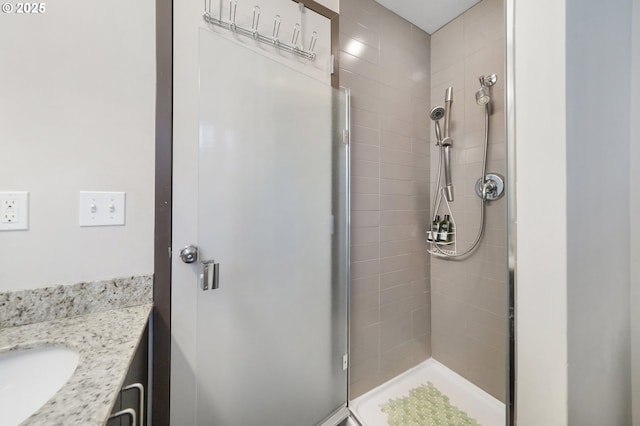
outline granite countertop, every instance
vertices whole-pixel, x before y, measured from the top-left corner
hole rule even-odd
[[[44,405],[21,425],[33,426],[76,425],[89,426],[105,424],[116,400],[147,323],[152,307],[152,303],[100,312],[30,324],[13,326],[0,329],[0,352],[17,349],[51,345],[63,345],[76,350],[80,356],[78,367],[67,383]]]

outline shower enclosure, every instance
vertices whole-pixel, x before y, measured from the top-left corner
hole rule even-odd
[[[501,0],[481,0],[429,35],[372,1],[362,1],[360,9],[346,8],[347,17],[376,34],[380,53],[378,75],[373,72],[369,51],[350,53],[359,59],[345,66],[349,86],[353,87],[354,127],[353,159],[356,163],[377,162],[356,177],[369,183],[379,180],[379,222],[364,221],[377,206],[359,204],[353,213],[355,230],[368,229],[379,224],[379,239],[360,240],[353,248],[354,258],[352,269],[359,279],[352,279],[352,312],[358,322],[352,322],[351,331],[355,349],[368,348],[367,354],[352,352],[353,409],[371,409],[374,417],[360,416],[363,424],[385,424],[393,417],[396,424],[411,424],[411,420],[394,410],[393,401],[420,402],[416,395],[432,392],[428,382],[450,398],[450,402],[483,424],[504,426],[509,396],[507,384],[509,321],[507,274],[506,218],[507,197],[499,198],[500,189],[509,190],[510,180],[506,178],[505,117],[504,7]],[[422,300],[421,288],[425,289],[428,315],[420,316],[408,303]],[[420,332],[426,332],[427,350],[419,354],[410,354]],[[352,40],[367,42],[359,32],[347,27],[346,54]],[[394,88],[395,98],[366,84],[373,78],[376,83]],[[481,395],[488,402],[468,409],[467,402],[478,399],[464,395]],[[396,102],[393,108],[374,108],[376,95],[382,104]],[[369,155],[379,133],[379,157]],[[409,114],[402,114],[399,102],[415,106]],[[370,15],[378,15],[378,26],[371,25]],[[410,131],[404,132],[398,122],[408,125]],[[360,186],[363,198],[370,187]],[[411,145],[406,144],[406,136],[413,138]],[[369,354],[378,349],[377,359]],[[425,166],[422,154],[429,155]],[[457,391],[455,383],[464,383]],[[381,405],[391,411],[381,412]],[[414,293],[405,289],[413,285]],[[406,34],[413,35],[408,43]]]
[[[480,424],[494,426],[505,425],[505,404],[435,359],[430,359],[424,362],[353,401],[352,408],[358,422],[366,426],[422,424]],[[439,260],[461,263],[470,258],[480,246],[485,229],[485,211],[487,203],[499,200],[504,194],[504,180],[501,175],[487,172],[490,126],[493,105],[490,87],[495,85],[499,78],[494,74],[479,77],[480,87],[475,94],[475,101],[483,115],[484,128],[482,134],[481,159],[476,171],[480,176],[475,183],[475,193],[481,202],[476,214],[479,219],[478,229],[464,231],[476,233],[470,245],[457,252],[456,235],[459,230],[454,217],[455,203],[452,160],[455,143],[450,131],[452,119],[453,87],[447,87],[445,91],[445,107],[436,106],[431,109],[429,117],[433,122],[435,141],[433,145],[438,153],[438,161],[431,216],[431,225],[426,232],[430,248],[429,253]],[[469,195],[472,191],[461,184],[461,194]],[[440,127],[440,120],[444,120],[444,128]],[[471,291],[473,283],[468,282]]]

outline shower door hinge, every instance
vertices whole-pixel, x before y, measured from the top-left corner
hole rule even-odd
[[[335,55],[332,54],[330,57],[330,61],[329,65],[330,71],[330,75],[333,75],[335,72]]]
[[[344,354],[343,356],[342,365],[343,370],[347,370],[348,368],[348,354]]]
[[[349,135],[349,131],[348,129],[344,129],[343,132],[343,142],[345,145],[349,144],[349,139],[350,139]]]

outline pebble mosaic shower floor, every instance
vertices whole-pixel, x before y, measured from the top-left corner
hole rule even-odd
[[[430,359],[350,402],[350,410],[363,426],[505,426],[505,407],[503,403],[433,359]]]
[[[420,386],[409,391],[409,395],[401,398],[391,399],[386,403],[380,406],[382,411],[388,415],[388,426],[480,426],[478,422],[466,413],[450,403],[449,398],[443,394],[430,382],[425,385]]]

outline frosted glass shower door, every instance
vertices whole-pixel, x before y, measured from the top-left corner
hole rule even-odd
[[[342,362],[347,350],[346,288],[347,206],[347,148],[341,137],[346,124],[345,94],[301,73],[202,29],[200,35],[200,106],[198,247],[201,261],[214,261],[218,266],[218,289],[197,292],[197,424],[220,426],[315,426],[347,403],[347,374]]]

